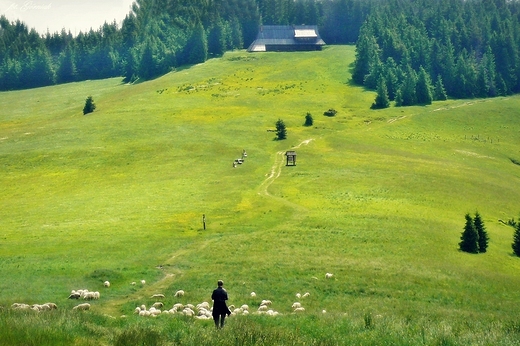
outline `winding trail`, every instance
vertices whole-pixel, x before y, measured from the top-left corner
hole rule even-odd
[[[262,183],[259,188],[258,194],[267,197],[275,199],[293,208],[300,210],[304,210],[304,208],[283,198],[275,196],[269,193],[268,189],[276,179],[280,177],[282,169],[284,162],[284,155],[285,151],[278,151],[276,154],[274,163],[270,171],[266,176],[266,179]],[[298,149],[303,145],[307,145],[314,140],[313,138],[302,141],[300,144],[291,148],[292,149]]]

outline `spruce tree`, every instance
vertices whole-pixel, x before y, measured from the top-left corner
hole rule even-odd
[[[83,114],[85,115],[94,111],[96,107],[92,96],[88,96],[86,100],[85,105],[83,109]]]
[[[276,131],[277,139],[280,140],[286,139],[287,135],[287,132],[286,127],[283,121],[284,120],[279,119],[276,123]]]
[[[517,222],[516,224],[512,246],[513,251],[515,255],[520,257],[520,222]]]
[[[474,225],[478,235],[478,251],[481,253],[485,253],[487,250],[489,239],[484,223],[479,213],[477,211],[474,218]]]
[[[465,252],[472,253],[478,253],[478,234],[475,228],[474,223],[472,218],[469,213],[465,215],[466,221],[465,227],[461,237],[461,241],[459,244],[460,250]]]
[[[385,80],[384,78],[379,78],[378,86],[377,91],[377,95],[373,104],[372,103],[371,109],[382,109],[390,107],[390,103]]]
[[[447,100],[447,96],[446,92],[442,79],[441,75],[438,75],[434,90],[434,100],[438,101],[442,101]]]
[[[305,117],[305,121],[304,125],[307,126],[312,126],[313,124],[313,118],[311,114],[312,113],[307,112],[306,116]]]
[[[432,103],[433,98],[431,90],[432,89],[430,77],[428,75],[425,69],[421,66],[419,71],[417,83],[416,88],[416,96],[418,104],[428,105]]]

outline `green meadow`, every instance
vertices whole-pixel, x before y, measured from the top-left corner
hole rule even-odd
[[[120,78],[72,83],[36,89],[0,93],[0,345],[384,345],[520,345],[520,259],[512,254],[513,228],[501,222],[520,217],[520,96],[436,102],[429,106],[369,110],[376,94],[351,84],[350,69],[356,53],[354,46],[330,46],[319,52],[273,53],[227,52],[223,57],[178,70],[151,81],[125,86]],[[269,299],[278,316],[255,315],[230,317],[224,330],[216,332],[212,322],[179,316],[140,317],[132,313],[136,306],[153,304],[152,294],[165,293],[164,305],[209,302],[218,278],[223,280],[232,304],[256,310],[263,299]],[[487,253],[473,255],[457,250],[467,214],[481,213],[490,239]],[[90,311],[71,311],[80,302],[67,299],[72,289],[99,291],[102,298],[90,302]],[[10,309],[13,303],[41,304],[54,301],[59,310],[39,313]],[[280,118],[287,124],[287,140],[275,141],[275,123]],[[86,116],[82,114],[85,98],[92,95],[98,109]],[[288,149],[297,151],[297,166],[286,167],[284,154]],[[290,306],[298,300],[306,311],[295,314]],[[245,162],[233,169],[233,162],[246,150]],[[313,114],[313,126],[303,126],[307,112]],[[322,114],[330,107],[338,111],[332,118]],[[310,297],[297,299],[297,293],[310,292]],[[178,289],[186,291],[182,298],[173,297]],[[112,282],[109,288],[102,287],[105,280]]]

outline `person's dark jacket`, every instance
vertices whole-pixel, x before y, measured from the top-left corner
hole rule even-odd
[[[231,312],[228,308],[226,304],[226,300],[228,300],[228,295],[226,290],[222,287],[218,287],[218,288],[214,290],[211,297],[214,302],[213,307],[213,313],[212,311],[213,316],[224,315],[228,314],[227,315],[231,314]]]

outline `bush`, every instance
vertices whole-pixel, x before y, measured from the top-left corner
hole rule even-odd
[[[335,116],[337,113],[338,112],[334,109],[331,108],[323,113],[325,114],[323,115],[328,116]]]

